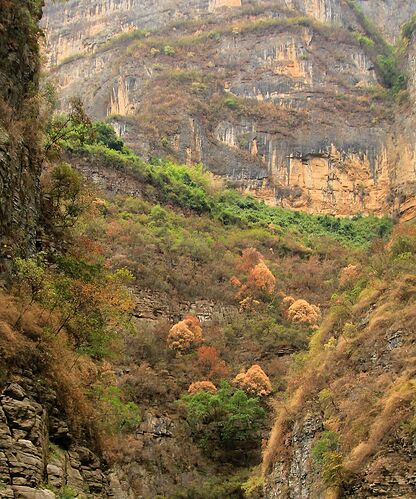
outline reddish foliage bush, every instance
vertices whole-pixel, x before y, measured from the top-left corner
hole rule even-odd
[[[230,278],[230,282],[232,286],[237,287],[241,287],[242,285],[241,281],[237,278],[238,277],[233,276]]]
[[[202,346],[197,349],[198,355],[198,364],[202,369],[204,373],[210,378],[220,379],[226,377],[229,373],[229,369],[225,362],[219,358],[217,350],[213,347],[206,346]]]
[[[237,269],[242,272],[247,273],[263,260],[262,254],[254,248],[247,248],[242,251],[243,252],[237,265]]]
[[[211,369],[214,364],[218,362],[219,358],[218,357],[218,353],[216,348],[208,346],[202,346],[197,349],[198,359],[198,364],[204,367]]]

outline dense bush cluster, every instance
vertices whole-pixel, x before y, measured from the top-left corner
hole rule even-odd
[[[287,313],[288,319],[294,322],[301,323],[316,324],[320,320],[321,314],[319,309],[317,306],[309,304],[306,300],[298,299],[293,302],[288,308]]]
[[[193,436],[204,449],[208,451],[216,448],[229,449],[237,449],[246,444],[258,444],[260,437],[259,431],[264,420],[266,414],[257,397],[249,397],[243,390],[233,390],[229,384],[222,382],[216,392],[200,391],[194,394],[186,395],[181,399],[186,409],[187,421]]]
[[[259,365],[253,365],[245,372],[240,373],[234,378],[233,383],[240,388],[249,394],[261,397],[269,395],[272,391],[272,386],[269,378],[268,377]]]
[[[196,317],[188,316],[183,320],[176,324],[170,329],[167,341],[169,349],[179,352],[183,352],[190,349],[193,346],[202,340],[202,329],[199,321]]]
[[[150,196],[156,196],[160,203],[173,204],[200,214],[204,213],[226,225],[237,225],[241,227],[275,227],[277,232],[286,231],[294,231],[304,237],[313,236],[331,236],[347,243],[359,246],[367,244],[375,237],[386,237],[390,231],[392,225],[389,220],[375,217],[356,217],[342,219],[325,215],[310,215],[281,208],[268,206],[252,197],[243,195],[233,190],[219,190],[212,192],[210,176],[204,171],[201,165],[190,167],[163,160],[157,160],[148,164],[124,146],[120,151],[105,146],[102,138],[98,144],[94,139],[78,140],[73,138],[71,133],[68,139],[61,142],[68,150],[78,154],[87,153],[93,159],[104,166],[127,171],[147,185],[154,187]]]

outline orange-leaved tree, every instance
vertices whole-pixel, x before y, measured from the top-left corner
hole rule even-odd
[[[250,247],[243,250],[240,258],[237,264],[237,269],[243,273],[247,273],[259,263],[263,261],[263,257],[259,251],[254,248]]]
[[[197,393],[203,391],[211,393],[216,393],[217,389],[215,385],[211,382],[206,380],[202,381],[193,382],[188,389],[188,393],[192,394]]]
[[[251,270],[249,274],[247,283],[250,290],[254,292],[261,292],[265,293],[270,294],[274,291],[276,283],[276,279],[265,263],[261,261]]]
[[[272,386],[269,378],[268,377],[259,365],[252,365],[246,372],[242,372],[234,378],[233,383],[240,388],[250,394],[252,394],[260,397],[269,395],[272,391]]]
[[[176,324],[170,329],[167,341],[169,349],[179,352],[183,352],[190,349],[194,345],[202,340],[202,330],[200,322],[197,317],[191,316],[186,316],[184,319]]]
[[[318,323],[321,317],[321,313],[319,307],[309,304],[306,300],[298,299],[291,304],[287,311],[287,316],[289,320],[293,322],[311,324],[313,325]]]
[[[263,295],[269,295],[275,290],[276,284],[276,279],[266,264],[261,254],[254,248],[246,248],[243,252],[236,266],[238,271],[245,273],[247,277],[241,280],[234,276],[230,279],[231,284],[239,289],[237,295],[238,298],[256,297],[260,297]],[[249,308],[250,303],[244,302],[244,308]]]

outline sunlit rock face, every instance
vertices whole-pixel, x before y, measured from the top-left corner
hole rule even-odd
[[[53,66],[81,53],[91,53],[114,36],[137,29],[157,29],[175,21],[182,21],[191,19],[195,16],[199,17],[208,14],[209,0],[162,0],[156,1],[146,0],[70,0],[63,4],[49,1],[46,6],[43,23],[48,36],[47,42],[48,62]]]
[[[349,215],[360,213],[392,213],[406,219],[414,217],[415,149],[412,105],[399,112],[401,122],[396,126],[394,115],[385,112],[386,103],[372,98],[372,90],[378,83],[374,63],[352,34],[361,29],[353,10],[341,0],[279,0],[271,2],[227,0],[158,1],[120,0],[71,0],[64,5],[47,4],[44,22],[48,36],[46,51],[51,77],[59,89],[63,104],[73,95],[82,95],[89,114],[98,119],[109,119],[126,142],[145,157],[166,155],[187,163],[203,162],[211,171],[226,178],[231,185],[262,198],[268,203],[313,212]],[[362,10],[390,41],[398,36],[402,22],[416,10],[413,1],[362,2]],[[408,57],[410,99],[414,99],[416,57],[411,46]]]

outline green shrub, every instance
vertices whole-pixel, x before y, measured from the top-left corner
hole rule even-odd
[[[169,45],[166,45],[163,47],[163,51],[164,55],[173,56],[174,56],[176,52],[174,48],[173,47]]]
[[[375,42],[370,38],[358,32],[354,32],[353,35],[357,42],[362,46],[370,48],[374,48],[375,44]]]
[[[75,499],[77,496],[78,498],[78,493],[71,487],[67,485],[65,485],[57,494],[57,499]]]
[[[377,57],[377,65],[381,76],[382,82],[387,88],[391,89],[393,94],[396,95],[402,90],[406,89],[407,85],[407,79],[405,75],[401,73],[398,67],[398,62],[395,54],[392,52],[386,54],[382,54]]]
[[[109,124],[101,121],[98,121],[93,124],[93,129],[95,136],[95,142],[103,145],[111,149],[118,151],[123,151],[124,147],[124,143],[117,135],[113,127]]]
[[[216,447],[227,449],[239,448],[243,443],[258,443],[260,438],[259,431],[265,417],[265,411],[262,407],[258,398],[248,396],[243,390],[233,390],[228,383],[222,382],[216,393],[200,392],[182,397],[182,402],[186,409],[187,419],[193,438],[207,451]]]
[[[229,109],[236,110],[239,108],[239,103],[236,98],[230,97],[229,97],[224,100],[224,102],[225,106],[229,108]]]
[[[323,481],[329,486],[337,486],[341,484],[344,476],[343,461],[343,457],[339,450],[339,434],[331,431],[324,431],[321,435],[312,448],[312,456],[315,461],[320,467]]]
[[[133,401],[125,402],[121,388],[114,386],[110,386],[105,388],[101,387],[96,389],[96,395],[100,401],[106,405],[106,420],[105,425],[108,431],[125,432],[132,432],[140,424],[141,420],[140,409]]]
[[[326,431],[321,434],[319,439],[317,440],[312,448],[312,456],[315,461],[319,464],[323,464],[325,460],[325,456],[330,452],[338,450],[339,440],[339,434],[330,431]]]

